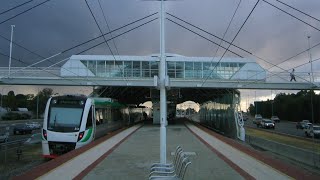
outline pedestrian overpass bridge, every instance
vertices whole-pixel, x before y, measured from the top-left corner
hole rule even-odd
[[[23,85],[50,85],[73,86],[110,86],[133,87],[154,87],[158,86],[157,74],[158,75],[159,58],[157,55],[145,56],[122,56],[100,55],[74,55],[67,59],[65,64],[60,67],[19,67],[11,68],[10,75],[8,68],[0,68],[0,84]],[[309,73],[299,72],[296,73],[297,82],[290,82],[289,72],[268,72],[253,60],[244,58],[223,58],[220,62],[220,58],[204,57],[188,57],[177,55],[166,55],[168,81],[166,85],[170,88],[219,88],[242,89],[284,89],[291,90],[314,89],[319,90],[320,77],[314,72],[314,83],[310,83],[310,77]]]
[[[171,55],[167,54],[166,59],[167,79],[166,83],[167,91],[167,115],[175,113],[177,104],[187,101],[194,101],[200,105],[199,117],[201,122],[220,132],[227,136],[244,140],[243,122],[240,113],[240,93],[237,89],[284,89],[291,90],[314,89],[320,89],[318,83],[320,79],[315,76],[313,78],[316,83],[309,83],[311,78],[308,73],[296,73],[297,82],[289,82],[290,77],[288,72],[282,73],[269,73],[253,60],[242,58],[221,58],[201,57],[188,57],[177,55]],[[158,74],[160,59],[157,55],[145,56],[116,56],[94,55],[74,55],[67,59],[64,65],[60,67],[36,67],[10,68],[10,74],[8,68],[0,70],[0,84],[25,85],[43,85],[66,86],[93,86],[94,90],[91,96],[110,97],[116,99],[120,102],[138,105],[147,101],[152,101],[153,106],[154,124],[160,123],[160,115],[157,119],[154,114],[159,114],[159,103],[160,95],[158,89],[159,85]]]

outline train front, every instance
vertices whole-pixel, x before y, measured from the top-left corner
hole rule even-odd
[[[90,102],[86,102],[88,97],[82,96],[56,96],[58,97],[53,97],[48,100],[45,111],[43,127],[42,134],[42,143],[43,157],[48,158],[54,158],[62,154],[66,153],[88,143],[81,143],[84,139],[88,140],[87,136],[92,137],[92,127],[86,131],[86,124],[88,117],[89,113],[88,113],[91,106]]]

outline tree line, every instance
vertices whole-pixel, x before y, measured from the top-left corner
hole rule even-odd
[[[302,90],[297,93],[287,94],[283,93],[277,94],[274,100],[270,100],[258,102],[253,103],[255,104],[250,104],[249,111],[251,115],[260,114],[265,118],[269,118],[273,115],[278,116],[281,120],[296,121],[294,122],[305,120],[310,120],[312,123],[312,103],[313,105],[313,118],[315,123],[320,123],[320,95],[315,94],[313,90]]]
[[[38,106],[38,111],[39,115],[44,113],[45,108],[47,101],[53,94],[53,90],[50,88],[44,88],[43,90],[39,91],[36,95],[32,94],[26,94],[28,95],[20,94],[15,95],[14,91],[9,91],[7,95],[1,95],[1,106],[6,109],[13,111],[17,111],[19,107],[20,108],[27,108],[30,112],[31,110],[35,116],[37,112],[37,104]]]

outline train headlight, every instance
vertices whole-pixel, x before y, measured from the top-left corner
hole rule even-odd
[[[84,101],[80,101],[80,105],[84,105]]]
[[[47,140],[47,132],[44,128],[43,131],[42,131],[44,139]]]
[[[84,130],[83,132],[80,132],[78,136],[78,141],[79,141],[83,138],[84,134]]]

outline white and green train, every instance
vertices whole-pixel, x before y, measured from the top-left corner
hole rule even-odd
[[[95,98],[78,95],[67,95],[61,96],[52,97],[48,100],[45,111],[42,134],[42,143],[43,157],[48,158],[54,158],[65,153],[83,146],[91,142],[95,139],[107,134],[107,133],[142,120],[146,118],[144,112],[144,108],[131,108],[110,98]]]

